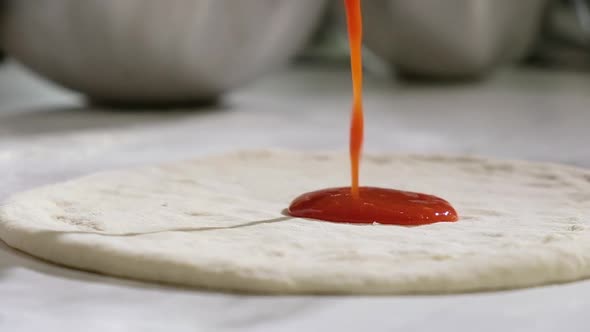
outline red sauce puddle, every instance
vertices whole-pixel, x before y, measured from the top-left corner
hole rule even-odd
[[[332,188],[304,194],[294,200],[289,209],[289,214],[295,217],[308,218],[334,222],[359,223],[372,223],[406,225],[420,225],[445,221],[457,221],[457,214],[453,207],[446,201],[435,196],[389,189],[370,187],[359,187],[359,197],[353,196],[350,186],[341,188]]]
[[[290,216],[335,222],[356,223],[372,223],[406,225],[421,225],[439,222],[450,222],[459,220],[458,215],[454,208],[445,200],[431,195],[388,189],[369,187],[359,187],[359,170],[364,134],[364,120],[362,96],[363,80],[362,53],[362,23],[361,0],[345,0],[351,56],[351,67],[353,86],[353,99],[351,119],[350,136],[351,187],[326,189],[304,194],[294,200],[288,210]]]

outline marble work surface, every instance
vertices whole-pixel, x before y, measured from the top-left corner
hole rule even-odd
[[[116,279],[53,266],[14,251],[0,244],[0,331],[102,331],[360,331],[584,331],[590,322],[590,281],[517,291],[449,296],[389,297],[268,297],[221,294]],[[15,192],[101,170],[180,159],[242,148],[271,147],[346,151],[349,102],[348,73],[335,69],[299,68],[276,74],[235,92],[218,105],[194,110],[175,109],[162,112],[146,110],[122,111],[86,106],[78,97],[39,80],[12,63],[0,69],[0,201]],[[466,85],[404,85],[373,79],[367,82],[367,150],[477,154],[508,158],[554,161],[590,167],[590,75],[548,72],[519,69],[500,72],[488,82]]]

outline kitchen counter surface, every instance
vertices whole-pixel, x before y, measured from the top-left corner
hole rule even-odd
[[[590,322],[590,281],[515,291],[447,296],[369,297],[264,297],[211,293],[111,278],[49,265],[0,244],[0,331],[224,331],[239,328],[245,331],[402,331],[583,331]],[[277,73],[233,93],[220,104],[195,110],[186,109],[117,111],[101,107],[87,106],[76,96],[39,80],[15,64],[0,66],[0,201],[15,192],[101,170],[182,159],[241,148],[277,148],[336,150],[346,151],[349,103],[349,84],[347,71],[338,69],[298,68]],[[506,69],[485,82],[477,84],[427,85],[394,83],[374,78],[367,81],[367,151],[456,153],[560,162],[590,167],[590,75],[562,72],[547,72],[528,69]]]

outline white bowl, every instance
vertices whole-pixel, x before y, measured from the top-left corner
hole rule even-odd
[[[214,97],[284,63],[300,49],[316,27],[326,4],[326,0],[53,0],[47,1],[25,0],[5,0],[0,27],[2,43],[6,52],[37,72],[64,86],[84,93],[95,99],[117,102],[159,103],[193,101]]]
[[[426,76],[451,77],[476,76],[491,70],[498,64],[519,59],[528,51],[535,40],[547,0],[372,0],[368,0],[363,3],[365,26],[366,45],[375,53],[397,67],[402,72]]]

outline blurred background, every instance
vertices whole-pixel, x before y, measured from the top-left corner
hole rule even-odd
[[[293,4],[288,1],[251,0],[244,2],[193,0],[176,0],[165,6],[153,0],[102,1],[92,0],[61,0],[50,3],[3,0],[1,4],[1,48],[12,57],[45,78],[100,101],[134,104],[192,102],[218,96],[238,86],[252,82],[290,62],[344,68],[348,66],[348,51],[341,0],[303,0]],[[370,0],[363,3],[365,22],[365,65],[370,75],[393,80],[469,81],[485,79],[500,67],[514,64],[588,72],[590,61],[590,2],[586,0],[450,0],[444,3],[432,0],[412,2],[400,0]]]
[[[54,1],[0,0],[0,48],[5,58],[0,66],[0,136],[4,141],[64,135],[102,133],[104,139],[116,129],[142,143],[158,138],[158,143],[135,152],[157,161],[164,157],[158,152],[178,150],[177,156],[225,147],[276,147],[334,149],[345,148],[350,96],[348,46],[342,1],[318,0],[177,0],[166,2],[155,0],[58,0]],[[579,143],[588,137],[590,70],[590,0],[451,0],[445,1],[364,0],[365,54],[367,109],[367,150],[480,154],[521,159],[550,160],[590,166],[590,155]],[[193,141],[189,151],[182,139]],[[148,135],[145,130],[160,126]]]

